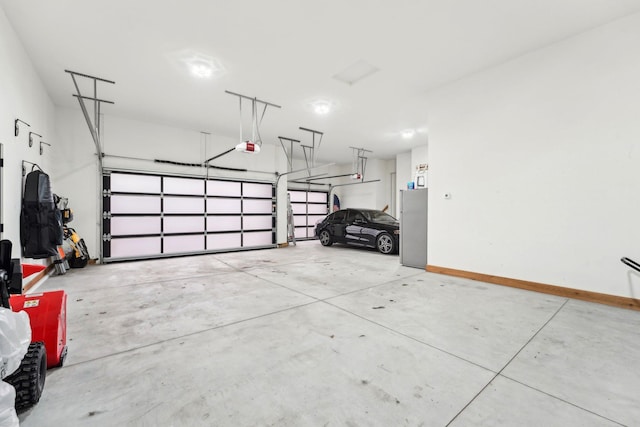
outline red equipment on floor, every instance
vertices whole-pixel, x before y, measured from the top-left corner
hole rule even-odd
[[[62,366],[67,353],[66,340],[66,295],[64,291],[56,291],[27,295],[23,295],[22,279],[35,273],[44,270],[44,266],[34,265],[21,265],[20,259],[11,259],[12,245],[10,240],[2,239],[0,243],[0,306],[15,312],[25,311],[30,320],[31,334],[31,341],[17,369],[7,375],[3,374],[2,380],[14,387],[15,391],[15,410],[19,412],[28,409],[37,403],[41,396],[45,383],[47,367]],[[27,340],[26,336],[22,339]]]
[[[44,342],[47,359],[47,368],[62,366],[67,353],[66,336],[66,309],[67,295],[63,290],[25,295],[10,295],[10,302],[12,310],[16,312],[23,310],[27,313],[30,319],[32,334],[32,342]]]

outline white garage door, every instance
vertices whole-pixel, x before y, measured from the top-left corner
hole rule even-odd
[[[236,181],[110,171],[103,176],[103,254],[105,261],[162,257],[166,256],[261,248],[275,246],[274,186],[270,183]]]
[[[316,222],[322,220],[328,213],[328,193],[319,191],[289,190],[290,199],[294,218],[295,234],[296,240],[310,239],[314,238],[314,230]]]

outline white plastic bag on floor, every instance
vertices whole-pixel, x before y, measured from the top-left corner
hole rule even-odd
[[[9,309],[0,307],[0,378],[2,379],[11,374],[19,367],[21,362],[28,350],[29,345],[31,341],[31,331],[29,318],[26,312],[22,311],[16,313]]]
[[[15,390],[13,386],[3,381],[0,381],[0,427],[19,427],[19,420],[16,413],[14,405],[15,405]]]
[[[31,334],[30,321],[26,312],[22,311],[17,313],[7,308],[0,307],[0,378],[2,379],[16,371],[28,350],[31,339]],[[15,390],[13,386],[3,381],[0,381],[0,427],[15,427],[19,426],[19,421],[15,409]]]

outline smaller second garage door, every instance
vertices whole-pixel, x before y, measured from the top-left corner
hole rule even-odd
[[[316,222],[322,220],[328,213],[328,192],[297,190],[289,190],[291,204],[294,217],[295,237],[297,240],[314,239],[314,230]]]

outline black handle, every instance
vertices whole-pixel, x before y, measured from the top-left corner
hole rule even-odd
[[[621,257],[621,262],[632,268],[637,271],[640,272],[640,264],[630,258],[624,257],[622,259]]]

